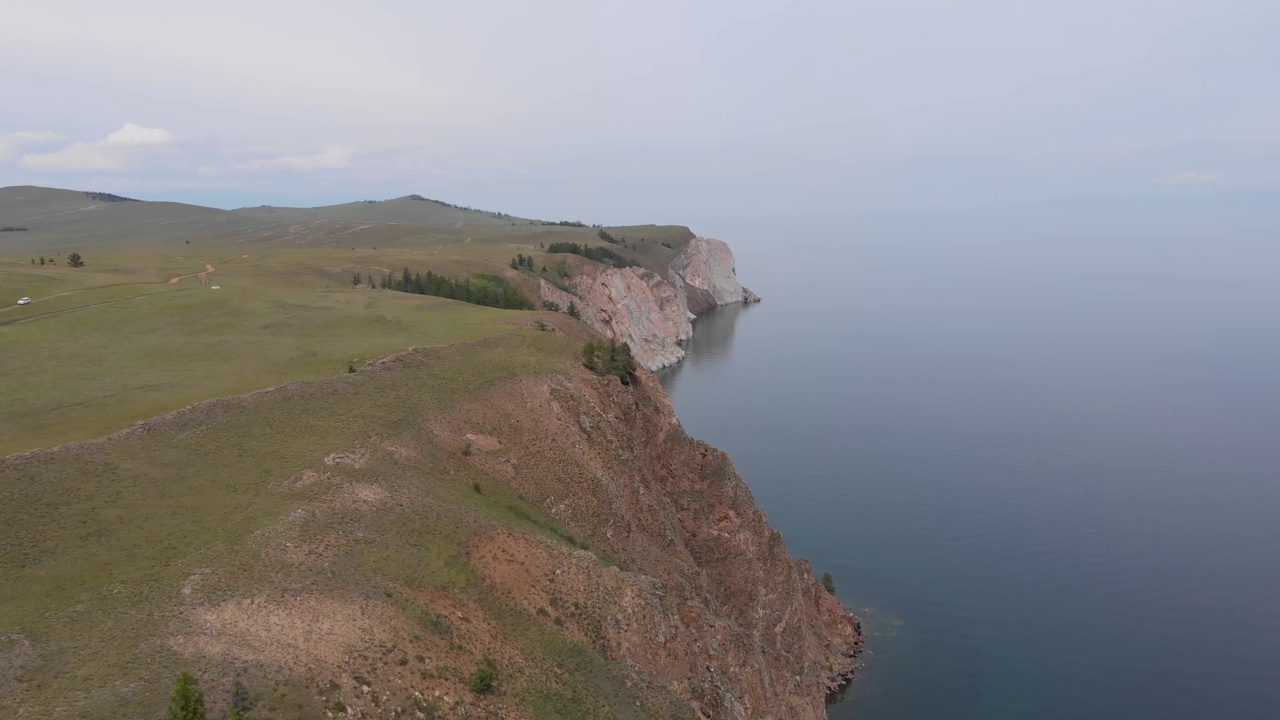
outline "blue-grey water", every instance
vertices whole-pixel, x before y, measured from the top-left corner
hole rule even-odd
[[[864,670],[829,715],[836,719],[1278,718],[1280,713],[1280,227],[1274,214],[1240,216],[1193,211],[1104,212],[1085,218],[1066,210],[862,221],[724,222],[712,227],[735,246],[743,281],[766,298],[760,306],[720,308],[697,321],[688,359],[662,376],[688,431],[728,451],[790,549],[836,577],[839,597],[862,616],[869,634]]]

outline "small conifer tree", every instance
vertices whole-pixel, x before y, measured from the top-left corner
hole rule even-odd
[[[165,720],[207,720],[203,695],[199,688],[195,677],[187,671],[182,671],[177,678]]]

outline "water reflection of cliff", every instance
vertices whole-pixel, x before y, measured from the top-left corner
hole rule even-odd
[[[685,366],[714,366],[726,359],[732,347],[736,323],[740,313],[746,312],[749,306],[739,303],[729,305],[715,307],[698,316],[694,323],[694,333],[692,338],[683,344],[687,354],[683,361],[658,372],[657,376],[669,393],[674,389]]]

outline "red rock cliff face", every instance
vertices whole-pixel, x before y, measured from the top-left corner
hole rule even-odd
[[[861,640],[858,621],[816,582],[808,562],[791,559],[781,535],[772,529],[727,455],[685,434],[655,377],[644,373],[630,389],[611,378],[557,376],[546,383],[524,385],[518,413],[495,419],[493,403],[479,402],[459,420],[502,424],[520,441],[511,445],[510,478],[523,497],[538,503],[622,569],[603,568],[589,554],[558,552],[550,542],[528,547],[506,566],[485,568],[489,581],[526,598],[531,609],[544,602],[538,591],[553,582],[562,602],[593,609],[579,616],[571,630],[596,639],[608,656],[676,689],[701,718],[734,719],[819,720],[826,717],[824,696],[850,676]]]

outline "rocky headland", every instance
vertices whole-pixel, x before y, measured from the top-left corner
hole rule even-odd
[[[757,302],[761,299],[739,283],[734,255],[726,242],[697,235],[668,263],[655,270],[637,267],[603,269],[598,272],[583,274],[570,279],[567,292],[541,279],[539,289],[541,299],[567,309],[572,301],[588,325],[610,338],[627,343],[640,364],[652,371],[675,364],[686,355],[681,343],[693,336],[693,317],[714,307],[742,302]]]

